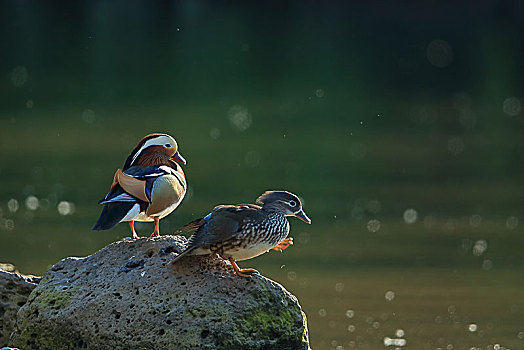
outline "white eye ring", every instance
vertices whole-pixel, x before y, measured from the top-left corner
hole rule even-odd
[[[291,200],[290,202],[289,200],[289,205],[292,207],[294,207],[298,204],[293,200]]]
[[[163,145],[167,148],[171,148],[172,146],[172,145],[168,143],[168,144]]]

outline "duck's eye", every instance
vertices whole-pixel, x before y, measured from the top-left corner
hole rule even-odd
[[[167,148],[171,148],[172,147],[171,144],[165,144],[164,146]]]
[[[289,205],[292,207],[294,207],[298,204],[293,200],[291,200],[290,202],[289,200]]]

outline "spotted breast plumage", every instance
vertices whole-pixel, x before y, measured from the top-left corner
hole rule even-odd
[[[286,216],[294,216],[307,223],[312,223],[304,212],[299,197],[287,191],[267,191],[256,200],[261,206],[251,204],[231,205],[220,205],[214,208],[212,212],[203,218],[195,220],[179,229],[178,232],[196,231],[191,237],[185,250],[172,261],[173,263],[188,255],[200,255],[216,253],[230,261],[235,273],[241,276],[248,276],[259,271],[252,269],[240,269],[235,261],[249,259],[262,254],[271,249],[281,251],[293,243],[292,238],[286,238],[289,233],[289,223]]]
[[[140,141],[128,157],[122,170],[118,169],[114,176],[113,182],[108,193],[98,204],[104,204],[103,210],[92,230],[106,230],[121,222],[130,222],[133,240],[138,238],[134,228],[134,221],[155,221],[155,228],[151,236],[159,236],[159,220],[168,215],[179,206],[186,193],[187,185],[184,173],[181,166],[174,161],[186,164],[185,160],[178,151],[178,146],[175,139],[170,135],[159,133],[155,133],[146,136]]]

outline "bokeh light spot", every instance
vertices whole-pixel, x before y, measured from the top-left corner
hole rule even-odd
[[[12,198],[7,203],[8,210],[13,213],[17,211],[18,211],[19,207],[19,203],[16,199]]]
[[[408,224],[412,224],[416,222],[418,217],[418,214],[416,210],[412,208],[408,208],[410,209],[406,209],[403,215],[403,217],[404,221]]]
[[[95,123],[94,122],[96,118],[96,115],[94,111],[90,109],[85,109],[82,113],[82,117],[83,121],[89,124]]]
[[[11,80],[12,84],[16,87],[22,87],[27,82],[28,78],[28,71],[26,67],[22,66],[17,66],[12,70],[11,75]]]
[[[521,103],[519,99],[515,97],[511,96],[512,97],[507,97],[503,102],[503,112],[507,115],[513,117],[518,115],[521,111]]]
[[[37,197],[33,196],[28,196],[25,201],[25,205],[27,209],[32,210],[36,210],[39,206],[39,201]]]
[[[231,125],[235,130],[240,131],[245,131],[251,126],[252,122],[252,117],[246,108],[242,106],[238,105],[234,105],[228,110],[227,115]]]
[[[72,215],[75,211],[75,205],[71,202],[66,201],[62,201],[58,203],[57,208],[59,214],[62,215]]]
[[[369,220],[367,224],[367,230],[374,233],[379,231],[381,227],[381,223],[380,221],[376,219],[371,219],[373,220]]]
[[[437,40],[432,41],[428,44],[426,52],[428,61],[434,66],[441,68],[445,68],[451,64],[454,58],[453,50],[449,44],[449,43],[443,40]]]
[[[518,218],[514,216],[511,216],[506,219],[506,227],[511,230],[513,230],[517,228],[518,226]]]

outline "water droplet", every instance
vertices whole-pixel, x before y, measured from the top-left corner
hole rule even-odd
[[[503,112],[507,115],[513,117],[518,115],[521,111],[521,103],[519,99],[515,97],[511,96],[512,97],[507,97],[503,102]]]
[[[347,329],[349,332],[354,332],[356,329],[357,328],[353,325],[349,325]]]
[[[516,229],[518,225],[518,218],[514,216],[511,216],[506,219],[506,227],[511,230]]]
[[[293,281],[296,280],[297,276],[297,273],[293,271],[289,271],[291,272],[288,272],[287,276],[289,280]]]
[[[60,215],[71,215],[73,214],[75,210],[75,206],[74,203],[66,201],[62,201],[58,203],[57,208],[58,211]]]
[[[344,284],[340,282],[338,283],[336,283],[335,286],[335,291],[340,292],[342,292],[344,288]]]
[[[407,343],[406,339],[393,339],[385,336],[383,341],[385,346],[399,346],[401,347],[406,345]]]
[[[476,256],[480,256],[486,251],[488,247],[488,243],[484,240],[477,240],[474,245],[472,249],[473,254]]]
[[[406,209],[403,215],[403,217],[404,221],[408,224],[412,224],[416,222],[418,217],[418,214],[416,210],[415,209],[409,208],[410,209]]]
[[[472,324],[474,323],[468,325],[468,330],[471,332],[476,332],[478,328],[477,324]]]
[[[367,224],[367,230],[374,233],[379,231],[381,226],[381,222],[380,221],[376,219],[371,219],[373,220],[369,220]]]
[[[13,213],[17,211],[19,208],[19,204],[17,200],[13,198],[7,202],[8,210]]]
[[[28,78],[28,71],[26,67],[22,66],[17,66],[12,70],[11,75],[11,80],[12,84],[16,87],[21,87],[27,82]]]
[[[4,225],[5,225],[5,229],[8,231],[10,231],[14,230],[15,226],[14,220],[10,219],[6,219],[8,220],[5,220]]]
[[[456,156],[460,154],[464,151],[464,146],[465,146],[464,142],[461,138],[457,137],[453,138],[448,141],[448,150],[452,155]]]
[[[395,332],[395,336],[399,338],[400,338],[404,337],[405,333],[403,329],[397,329]]]
[[[428,61],[434,66],[441,68],[445,68],[451,64],[454,58],[454,54],[452,49],[448,42],[441,40],[433,40],[428,44],[426,52]]]
[[[93,110],[89,109],[85,109],[82,113],[82,117],[83,121],[89,124],[91,124],[95,121],[96,117],[95,113]]]
[[[395,293],[392,291],[387,291],[385,294],[385,298],[387,301],[391,301],[394,300],[395,296]]]
[[[321,98],[323,97],[325,93],[323,89],[316,89],[315,93],[316,97]]]
[[[348,309],[350,310],[347,310],[345,314],[347,318],[348,317],[349,318],[353,318],[355,314],[354,310]]]
[[[252,118],[246,107],[238,105],[234,105],[228,110],[227,115],[231,125],[235,130],[240,131],[245,131],[251,126],[252,122]]]
[[[327,315],[327,311],[326,310],[322,308],[322,309],[319,310],[318,313],[320,317],[325,317]]]
[[[28,196],[25,201],[25,205],[27,209],[31,210],[35,210],[37,209],[39,205],[39,201],[37,197],[33,196]]]

